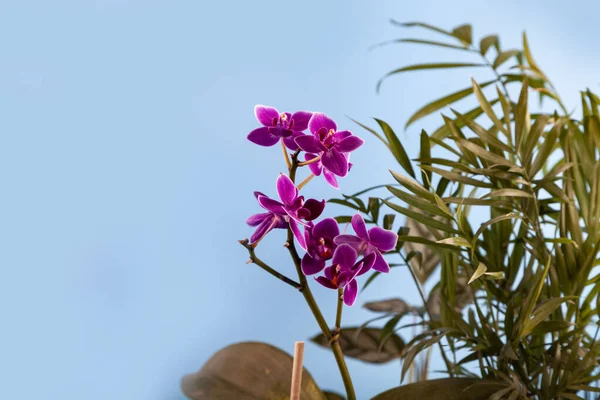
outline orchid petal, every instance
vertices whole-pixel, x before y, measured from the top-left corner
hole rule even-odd
[[[328,288],[332,289],[336,289],[336,286],[333,285],[330,280],[323,276],[318,276],[320,277],[316,277],[315,280],[322,285]]]
[[[337,222],[334,218],[326,218],[314,225],[312,232],[314,237],[319,238],[327,237],[334,238],[339,235],[339,226]]]
[[[351,246],[347,244],[340,244],[336,249],[333,255],[332,264],[334,265],[338,265],[344,268],[349,269],[353,266],[356,261],[357,257],[357,253],[355,249]]]
[[[305,135],[301,132],[297,131],[293,131],[292,135],[287,137],[285,137],[282,139],[285,145],[289,150],[293,151],[297,151],[299,148],[295,141],[295,139],[301,136],[308,136],[306,135]]]
[[[327,151],[323,153],[321,160],[324,167],[336,175],[342,177],[346,176],[348,172],[348,162],[345,156],[334,148],[332,148]]]
[[[281,174],[280,175],[277,180],[276,185],[279,196],[283,203],[287,205],[294,203],[298,196],[298,189],[292,181],[287,175]]]
[[[337,245],[347,244],[354,248],[357,253],[360,251],[361,246],[363,246],[365,242],[361,239],[358,237],[354,235],[344,234],[343,234],[336,236],[334,239],[334,243]]]
[[[263,221],[271,215],[273,214],[269,213],[258,213],[260,214],[255,214],[246,219],[246,223],[250,226],[256,226],[263,222]]]
[[[304,250],[306,250],[306,243],[304,237],[297,224],[293,219],[290,219],[289,224],[289,226],[293,233],[300,247]]]
[[[312,257],[308,254],[305,254],[301,262],[301,267],[304,274],[308,276],[313,275],[322,271],[325,267],[326,263],[322,260],[318,260]]]
[[[330,186],[336,189],[339,189],[339,186],[336,178],[335,175],[328,170],[327,169],[323,169],[323,174],[326,181]]]
[[[364,140],[356,136],[348,136],[336,144],[335,147],[337,150],[343,153],[347,153],[356,150],[364,144]]]
[[[369,242],[370,238],[365,222],[363,218],[360,214],[355,214],[352,218],[352,219],[351,223],[354,230],[358,237],[367,242]]]
[[[258,196],[258,202],[263,208],[276,214],[284,215],[286,213],[284,209],[283,204],[270,198],[266,196]]]
[[[315,153],[321,153],[326,150],[325,146],[316,138],[312,135],[303,135],[305,136],[300,136],[295,139],[295,141],[299,148],[306,152]]]
[[[387,262],[381,254],[382,253],[376,252],[376,258],[372,268],[377,271],[385,273],[387,273],[391,270]]]
[[[311,133],[316,134],[322,127],[328,131],[333,130],[334,132],[337,131],[337,126],[333,120],[322,113],[314,113],[310,119],[308,125],[308,127]]]
[[[293,122],[293,124],[292,128],[295,130],[299,131],[303,131],[307,129],[309,121],[313,114],[312,112],[302,111],[298,111],[293,114],[291,118]]]
[[[348,306],[352,306],[355,302],[357,297],[358,291],[358,283],[353,278],[344,288],[343,299],[344,303]]]
[[[361,275],[369,271],[373,266],[376,260],[376,256],[375,252],[365,256],[361,261],[362,264],[360,269],[357,275]]]
[[[275,126],[279,118],[279,111],[272,107],[261,105],[256,105],[254,108],[254,112],[257,120],[263,125],[268,127]]]
[[[310,216],[303,218],[308,221],[311,221],[319,217],[322,213],[326,204],[325,200],[319,201],[315,199],[307,199],[302,207],[306,209],[310,212]]]
[[[381,251],[384,252],[393,250],[396,246],[398,238],[398,235],[394,232],[384,229],[380,227],[372,227],[369,231],[370,244],[374,246]]]
[[[308,166],[310,170],[313,175],[318,176],[321,174],[322,169],[322,165],[320,161],[319,159],[319,161],[308,164]],[[317,155],[310,153],[305,153],[304,155],[305,161],[308,161],[313,159],[317,157]]]
[[[280,139],[276,136],[275,136],[269,132],[269,128],[265,127],[261,127],[254,130],[249,133],[247,137],[248,140],[256,144],[261,146],[268,147],[275,145]]]

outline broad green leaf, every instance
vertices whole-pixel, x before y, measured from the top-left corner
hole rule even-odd
[[[257,400],[289,398],[291,387],[291,378],[293,366],[293,359],[289,354],[277,348],[265,343],[255,342],[242,342],[225,347],[213,355],[202,367],[198,372],[184,376],[181,382],[182,391],[189,400]],[[309,400],[327,400],[307,370],[304,368],[301,383],[301,398]]]
[[[388,390],[374,397],[372,400],[411,400],[415,399],[448,400],[459,400],[463,399],[476,400],[489,400],[492,395],[498,391],[506,388],[508,384],[500,381],[486,380],[481,380],[477,378],[445,378],[443,379],[427,380],[409,384]]]
[[[391,230],[392,228],[395,217],[395,214],[385,214],[383,220],[383,228],[387,230]]]
[[[495,272],[485,272],[484,275],[487,276],[488,276],[493,279],[503,279],[504,275],[503,272],[499,271]]]
[[[479,199],[475,198],[455,197],[446,197],[443,201],[454,204],[459,204],[481,206],[485,206],[501,208],[499,207],[505,207],[510,204],[503,200],[491,199]]]
[[[381,142],[385,144],[388,148],[389,150],[390,146],[389,143],[386,141],[384,137],[383,137],[377,132],[373,129],[351,118],[350,118],[353,122],[360,126],[371,133],[378,138]]]
[[[495,114],[490,103],[483,94],[482,89],[483,85],[480,86],[473,78],[472,80],[473,90],[478,101],[482,109],[485,113],[492,121],[499,131],[505,132],[505,128],[504,128],[502,123]]]
[[[399,236],[398,239],[404,242],[413,243],[423,244],[439,250],[444,251],[456,252],[457,254],[461,250],[455,246],[444,244],[437,243],[433,241],[416,236]]]
[[[428,24],[420,22],[408,22],[402,23],[391,19],[390,22],[395,25],[397,25],[403,27],[419,27],[423,28],[439,33],[455,38],[456,38],[454,34],[453,33],[435,26]]]
[[[499,53],[493,63],[493,68],[495,69],[499,67],[509,59],[514,56],[520,54],[520,50],[507,50]]]
[[[411,38],[403,38],[394,40],[386,41],[371,47],[372,48],[384,45],[395,43],[409,43],[430,45],[435,46],[453,49],[471,51],[463,45],[456,45],[442,42],[427,40]]]
[[[464,98],[474,92],[471,86],[465,89],[455,92],[440,98],[429,103],[418,110],[410,117],[405,126],[406,128],[418,120],[446,106]],[[482,88],[494,83],[498,80],[492,80],[483,83],[479,86]]]
[[[568,244],[572,245],[576,248],[578,249],[579,247],[577,243],[573,240],[568,238],[544,238],[545,243],[562,244]]]
[[[350,223],[352,219],[352,216],[338,216],[333,218],[339,223]]]
[[[454,36],[460,40],[464,43],[469,45],[472,44],[472,29],[471,25],[467,24],[464,24],[454,28],[452,32]]]
[[[546,76],[541,70],[537,64],[534,60],[531,53],[526,34],[527,33],[523,32],[523,51],[529,65],[533,71],[534,71],[543,78],[547,81],[549,81],[549,80]]]
[[[524,338],[523,332],[525,329],[525,325],[530,318],[533,310],[539,298],[551,265],[552,258],[548,256],[545,266],[538,271],[535,277],[536,281],[532,289],[528,293],[520,312],[516,326],[518,334],[517,338],[520,339]]]
[[[423,70],[440,69],[448,69],[470,67],[485,67],[487,64],[477,63],[463,63],[455,62],[453,63],[428,63],[411,65],[399,68],[391,71],[386,74],[379,80],[377,84],[376,91],[379,92],[381,86],[384,80],[393,75],[404,72],[413,71]]]
[[[397,136],[394,132],[392,128],[384,121],[376,118],[374,118],[380,126],[386,137],[388,141],[390,150],[396,159],[405,170],[407,172],[414,178],[416,177],[413,168],[406,152],[400,141]]]
[[[521,168],[517,166],[510,161],[496,154],[492,153],[472,142],[461,138],[458,142],[464,147],[473,153],[480,158],[488,161],[494,164],[508,166],[520,172]]]
[[[491,134],[484,128],[473,120],[468,118],[465,116],[452,109],[452,111],[457,117],[458,121],[462,122],[462,125],[467,127],[481,138],[487,144],[495,147],[500,150],[512,153],[512,149],[507,145]]]
[[[473,247],[474,249],[477,242],[478,237],[490,226],[496,223],[506,220],[521,218],[521,216],[514,212],[509,213],[495,217],[489,220],[482,224],[475,234],[471,242],[472,249]]]
[[[335,199],[330,199],[326,202],[330,203],[342,205],[352,209],[360,211],[361,210],[360,207],[354,204],[349,201],[340,199],[337,199],[333,198]]]
[[[431,146],[428,134],[422,129],[420,140],[420,156],[421,160],[426,160],[431,158]],[[424,185],[426,189],[429,189],[432,178],[431,172],[421,170],[422,172],[422,180]],[[428,165],[427,161],[421,161],[421,165]]]
[[[511,132],[511,114],[512,108],[510,102],[508,98],[508,93],[504,94],[500,89],[497,84],[496,89],[498,96],[499,101],[500,101],[504,116],[504,125],[506,128],[506,136],[510,143],[511,137],[512,139]]]
[[[544,321],[551,314],[563,303],[568,301],[577,299],[577,296],[569,296],[567,297],[550,299],[541,304],[539,307],[537,307],[533,313],[532,318],[526,321],[524,325],[523,329],[521,333],[521,337],[525,337],[529,335],[537,325]]]
[[[396,173],[390,170],[390,172],[396,181],[412,192],[419,196],[423,197],[425,199],[429,200],[433,200],[433,194],[431,193],[416,181],[412,179],[402,175]]]
[[[498,189],[491,192],[481,197],[483,199],[491,197],[519,197],[532,198],[533,196],[532,194],[516,189],[504,188],[506,189]]]
[[[438,207],[447,217],[452,218],[453,218],[453,214],[441,198],[440,196],[435,193],[434,194],[434,198],[436,203]]]
[[[534,177],[542,168],[546,163],[549,157],[553,152],[557,142],[557,139],[562,128],[562,125],[556,123],[554,126],[546,136],[544,142],[541,147],[533,162],[529,171],[529,176]]]
[[[392,187],[388,187],[388,189],[394,196],[403,201],[409,205],[414,207],[420,210],[434,214],[447,219],[453,217],[448,215],[443,211],[430,202],[426,201],[419,197],[403,191]]]
[[[487,266],[480,262],[477,268],[471,277],[468,282],[468,284],[470,284],[477,279],[483,275],[487,270]]]
[[[445,123],[435,131],[431,136],[431,140],[436,139],[441,139],[451,134],[448,128]],[[483,112],[480,106],[478,106],[462,115],[468,119],[473,121],[480,116]],[[462,128],[464,125],[462,121],[457,120],[456,123],[459,128]],[[498,102],[498,98],[490,102],[491,106]],[[437,142],[434,143],[438,144]]]
[[[494,187],[490,183],[482,181],[477,180],[458,173],[456,172],[444,170],[436,167],[423,166],[423,170],[424,169],[434,172],[439,175],[453,182],[459,182],[477,187],[486,188],[490,188]]]
[[[452,238],[441,239],[443,240],[439,240],[435,243],[454,245],[452,246],[466,247],[470,248],[471,247],[471,243],[466,239],[462,237],[450,237]]]
[[[403,340],[397,335],[388,335],[388,336],[380,349],[382,329],[369,327],[359,330],[359,327],[343,327],[340,334],[339,343],[343,351],[344,356],[358,359],[370,363],[378,364],[385,363],[400,357],[405,345]],[[310,339],[310,340],[317,344],[326,348],[330,348],[329,339],[320,333]]]
[[[387,206],[400,213],[423,224],[432,228],[451,233],[458,233],[458,231],[448,224],[433,218],[427,216],[421,213],[398,205],[385,200],[383,201]]]
[[[497,50],[499,47],[499,39],[497,35],[490,35],[483,37],[480,41],[480,54],[484,56],[485,56],[490,47],[494,45]]]
[[[517,147],[520,148],[522,139],[525,134],[525,131],[528,127],[529,121],[528,100],[528,88],[527,81],[524,81],[521,90],[517,106],[515,110],[515,139],[514,141]]]
[[[534,151],[537,145],[547,123],[550,117],[551,116],[543,114],[537,117],[533,125],[527,134],[523,142],[521,156],[522,154],[522,163],[525,167],[529,164],[532,159]]]

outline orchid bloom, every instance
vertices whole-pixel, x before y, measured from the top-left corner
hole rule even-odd
[[[357,262],[358,255],[352,246],[345,244],[337,246],[332,258],[332,265],[324,269],[324,276],[320,276],[316,278],[317,282],[328,288],[333,289],[343,288],[343,301],[348,306],[352,306],[355,302],[358,292],[358,284],[354,278],[363,270],[364,263],[372,263],[373,254]]]
[[[345,177],[349,170],[349,164],[348,157],[349,153],[359,148],[365,142],[360,138],[355,136],[349,131],[337,131],[337,125],[332,119],[321,113],[314,113],[308,123],[308,128],[312,135],[304,135],[296,137],[295,141],[300,149],[315,156],[314,158],[319,160],[323,169],[334,175],[341,177]],[[325,177],[331,185],[335,187],[328,175],[324,173]],[[316,169],[310,169],[317,176]]]
[[[395,248],[398,237],[396,233],[384,229],[376,226],[367,231],[366,225],[363,218],[359,213],[352,217],[351,223],[356,235],[343,234],[336,237],[333,241],[338,245],[346,244],[351,246],[356,250],[358,254],[363,254],[367,256],[374,253],[375,258],[371,267],[377,271],[387,273],[390,269],[389,265],[383,257],[381,253],[389,251]],[[360,273],[366,273],[368,268]]]
[[[302,270],[305,275],[312,275],[321,272],[325,267],[327,260],[331,259],[337,246],[334,242],[334,238],[340,234],[338,223],[334,218],[326,218],[316,224],[305,227],[305,239],[307,247],[307,252],[302,259],[301,264]]]
[[[275,145],[281,139],[290,150],[294,151],[299,148],[293,139],[305,135],[301,132],[307,129],[312,113],[305,111],[298,111],[293,114],[286,112],[281,113],[275,108],[262,105],[255,105],[255,114],[256,118],[263,126],[250,132],[247,138],[252,142],[261,146],[269,147]]]
[[[281,174],[277,180],[276,185],[278,194],[281,201],[277,201],[259,192],[254,192],[259,204],[270,213],[281,218],[288,224],[299,244],[302,248],[306,250],[306,244],[305,239],[297,224],[307,225],[304,221],[311,221],[319,217],[323,210],[325,205],[325,200],[319,201],[312,199],[304,200],[304,196],[299,196],[297,187],[295,185],[287,175]],[[278,224],[279,220],[276,222],[272,221],[273,224]],[[260,238],[264,237],[265,232]]]

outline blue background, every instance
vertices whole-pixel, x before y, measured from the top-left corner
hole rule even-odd
[[[442,121],[437,114],[403,132],[402,126],[413,111],[428,101],[469,85],[470,75],[488,80],[487,72],[464,70],[434,73],[412,73],[388,79],[378,96],[374,85],[383,74],[402,65],[442,59],[457,60],[451,52],[405,44],[368,51],[369,46],[393,38],[430,36],[426,33],[392,27],[387,19],[426,21],[447,28],[472,21],[476,37],[499,32],[504,48],[519,47],[521,30],[527,29],[535,59],[552,79],[569,107],[576,108],[580,89],[598,89],[597,1],[572,1],[568,7],[557,1],[329,1],[283,2],[279,1],[5,0],[0,3],[0,311],[0,398],[14,399],[182,399],[178,383],[184,374],[197,370],[218,349],[236,341],[263,340],[292,353],[294,341],[308,338],[319,330],[301,296],[257,268],[246,264],[247,253],[236,241],[252,234],[243,221],[260,210],[251,193],[256,190],[275,195],[275,178],[284,168],[279,148],[257,148],[244,139],[257,124],[252,113],[256,102],[275,106],[282,111],[321,110],[367,141],[352,157],[355,167],[341,185],[344,194],[389,181],[388,168],[399,169],[383,146],[344,116],[366,121],[378,116],[395,127],[412,157],[416,156],[420,129],[437,127]],[[398,295],[417,303],[418,297],[405,272],[397,269],[362,294],[356,306],[344,311],[344,325],[359,324],[371,316],[360,303]],[[360,400],[399,384],[400,362],[374,366],[348,360]],[[321,387],[343,391],[334,360],[327,351],[307,343],[305,363]],[[260,244],[260,255],[282,271],[293,271],[280,245],[283,238],[280,231]],[[333,321],[335,292],[315,286],[314,292],[329,321]],[[308,195],[326,199],[339,194],[319,180],[305,188]],[[338,210],[330,207],[325,214],[333,217]]]

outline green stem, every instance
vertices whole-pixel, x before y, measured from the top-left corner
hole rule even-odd
[[[285,276],[269,266],[256,256],[252,245],[250,245],[248,239],[245,239],[238,242],[247,249],[249,253],[250,257],[250,262],[254,263],[267,272],[298,290],[302,289],[302,285],[299,283]]]
[[[335,330],[338,331],[341,327],[341,322],[343,307],[343,289],[339,287],[338,291],[338,295],[337,308],[336,317]]]
[[[353,385],[344,357],[341,347],[338,341],[338,336],[332,333],[315,300],[309,287],[308,282],[301,268],[301,260],[295,246],[293,233],[289,227],[286,246],[295,265],[301,286],[300,290],[304,297],[309,307],[323,334],[331,343],[331,348],[335,358],[346,390],[347,400],[356,400],[356,397]],[[289,177],[294,183],[296,171],[298,164],[297,157],[299,152],[292,154],[292,165],[289,171]],[[341,320],[341,311],[338,311],[339,317]],[[338,322],[338,317],[336,317],[336,325]],[[338,309],[340,307],[338,302]]]

